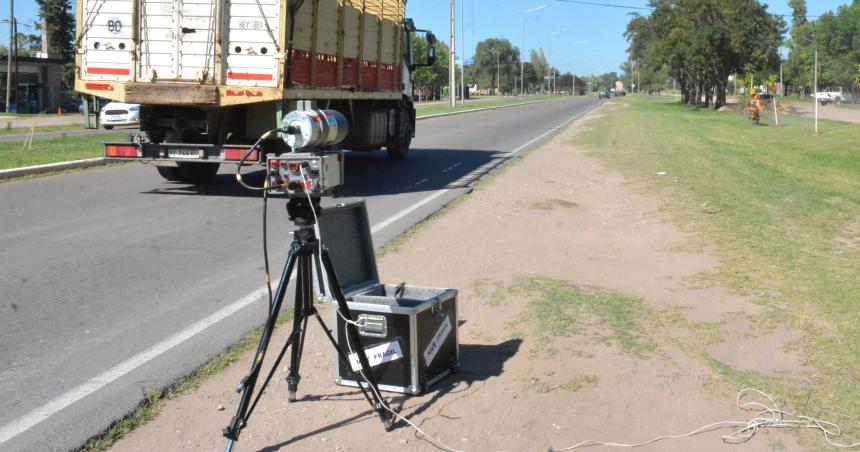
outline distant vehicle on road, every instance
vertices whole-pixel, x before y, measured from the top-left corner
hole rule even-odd
[[[622,97],[626,96],[626,91],[620,91],[616,90],[615,92],[615,96],[618,97]]]
[[[774,98],[773,94],[764,92],[760,92],[762,93],[758,93],[760,97],[761,100],[770,100]]]
[[[608,99],[610,98],[610,92],[606,90],[600,90],[598,94],[598,98],[601,99],[605,98]]]
[[[111,102],[104,106],[100,113],[100,121],[104,128],[109,130],[114,128],[114,126],[120,126],[139,125],[140,121],[140,104],[130,104],[118,102]]]
[[[832,103],[838,104],[846,101],[845,95],[841,92],[837,91],[822,91],[816,93],[816,100],[822,105],[826,105]]]

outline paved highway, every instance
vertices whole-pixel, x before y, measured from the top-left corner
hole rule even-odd
[[[148,391],[158,391],[213,357],[262,322],[265,314],[261,249],[261,201],[256,194],[241,190],[232,177],[233,166],[222,168],[216,185],[194,186],[163,181],[153,168],[135,163],[0,184],[0,371],[0,446],[4,450],[69,450],[131,411]],[[383,244],[469,190],[477,179],[598,104],[594,99],[580,98],[419,121],[408,162],[389,162],[384,153],[351,153],[347,155],[345,199],[366,199],[376,246]],[[270,200],[269,234],[273,276],[279,274],[291,237],[283,200]]]

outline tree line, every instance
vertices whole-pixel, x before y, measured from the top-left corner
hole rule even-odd
[[[788,55],[784,63],[784,76],[787,84],[796,93],[811,93],[814,80],[813,66],[815,49],[818,48],[819,87],[834,89],[857,90],[856,65],[860,64],[860,1],[854,0],[852,4],[839,7],[836,12],[827,12],[814,20],[807,20],[807,2],[803,0],[790,0],[789,5],[792,9],[792,24],[790,36],[786,44],[789,50]]]
[[[520,64],[522,56],[521,50],[506,39],[488,38],[478,43],[475,48],[471,63],[465,66],[465,83],[476,85],[493,93],[506,94],[518,94],[520,89],[521,68]],[[522,74],[524,89],[527,93],[544,92],[551,90],[551,84],[547,77],[553,74],[557,77],[555,86],[558,91],[571,91],[574,75],[569,72],[563,73],[549,63],[543,49],[530,50],[528,61],[523,61]],[[415,73],[415,87],[420,90],[427,91],[439,96],[448,88],[449,46],[443,42],[437,42],[436,46],[437,61],[432,67],[420,68]],[[425,54],[427,43],[423,37],[416,35],[413,39],[414,55]],[[460,72],[458,68],[456,75],[458,87],[460,82]]]
[[[653,10],[649,16],[634,13],[625,33],[629,46],[630,59],[655,71],[662,71],[677,82],[684,103],[718,108],[726,104],[726,89],[730,75],[756,72],[777,66],[779,62],[778,49],[782,43],[785,24],[783,19],[768,12],[767,7],[756,0],[650,0],[649,5]]]

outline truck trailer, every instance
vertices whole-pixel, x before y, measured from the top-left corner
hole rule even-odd
[[[405,18],[406,0],[77,0],[75,88],[79,93],[140,105],[140,129],[129,134],[128,142],[105,143],[105,157],[112,160],[136,160],[154,163],[164,179],[187,182],[211,181],[221,163],[238,163],[253,144],[264,132],[279,127],[284,115],[311,100],[317,107],[337,110],[348,118],[350,129],[343,148],[362,152],[385,148],[391,160],[405,160],[415,131],[412,73],[418,67],[432,65],[435,59],[435,37],[429,31],[416,29],[413,20]],[[273,139],[262,143],[262,152],[252,151],[251,160],[264,164],[266,154],[278,155],[289,151],[282,139]],[[414,55],[412,42],[416,33],[426,33],[427,55]]]

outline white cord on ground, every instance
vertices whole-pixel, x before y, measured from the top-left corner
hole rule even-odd
[[[731,434],[722,436],[723,442],[731,444],[739,444],[750,440],[760,430],[768,428],[809,428],[821,431],[827,443],[832,446],[840,448],[852,448],[860,446],[860,442],[849,444],[834,443],[831,438],[841,436],[841,429],[834,423],[817,419],[809,416],[797,415],[781,410],[771,396],[757,389],[751,388],[746,388],[738,392],[736,400],[737,407],[746,411],[757,410],[756,414],[752,419],[745,421],[721,421],[706,425],[686,434],[678,435],[665,435],[644,442],[632,444],[615,443],[592,440],[586,440],[568,447],[550,450],[557,451],[563,451],[597,445],[630,448],[643,446],[666,439],[690,437],[705,432],[723,428],[739,428]],[[758,395],[768,400],[770,405],[754,401],[741,402],[749,394]]]
[[[367,386],[371,389],[380,402],[381,407],[416,430],[420,438],[424,438],[433,444],[449,452],[463,452],[448,446],[439,440],[431,436],[422,430],[416,425],[390,408],[381,395],[374,386],[369,384],[369,379],[364,373],[364,369],[360,366],[359,373],[364,381],[368,382]],[[365,325],[363,323],[357,322],[347,318],[340,310],[338,306],[334,304],[335,311],[344,322],[360,327]],[[306,192],[312,212],[315,220],[315,224],[318,224],[318,218],[309,194]],[[355,353],[350,341],[348,334],[345,334],[349,351],[351,355]],[[317,230],[317,240],[320,245],[319,252],[322,257],[322,239],[319,230]],[[306,180],[303,167],[300,171],[303,183],[306,187]],[[361,384],[361,382],[356,383]]]

